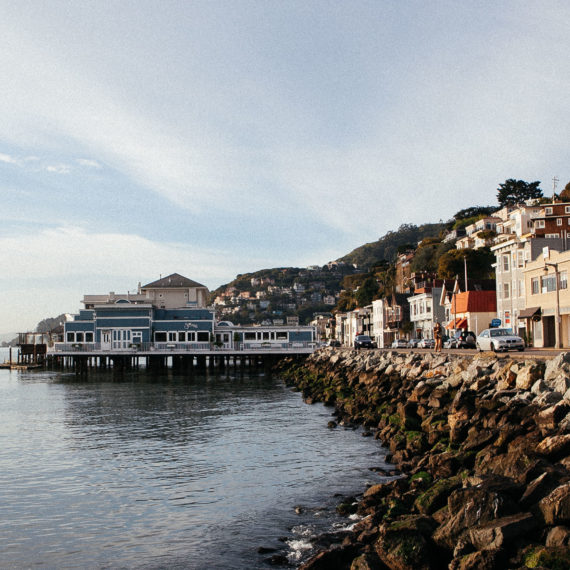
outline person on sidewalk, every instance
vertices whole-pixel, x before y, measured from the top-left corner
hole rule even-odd
[[[436,352],[441,352],[442,348],[442,339],[443,333],[441,324],[437,321],[434,326],[435,349]]]

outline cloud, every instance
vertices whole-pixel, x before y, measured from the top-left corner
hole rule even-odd
[[[59,174],[70,174],[71,172],[71,168],[69,165],[63,164],[58,164],[56,165],[49,165],[45,166],[45,170],[48,172]]]
[[[19,166],[22,164],[21,160],[10,155],[2,153],[0,153],[0,162],[6,163],[7,164],[11,164]]]
[[[231,254],[215,250],[197,250],[190,244],[154,242],[138,235],[113,233],[95,233],[76,226],[62,226],[55,228],[46,228],[36,232],[0,237],[0,266],[10,267],[10,274],[21,280],[46,279],[60,279],[68,282],[85,275],[103,275],[109,282],[116,278],[151,279],[159,273],[190,273],[194,279],[212,282],[235,275],[239,270],[239,263]]]
[[[85,167],[97,169],[101,169],[102,165],[98,162],[95,160],[91,159],[79,158],[80,159],[76,159],[77,164],[78,164]]]

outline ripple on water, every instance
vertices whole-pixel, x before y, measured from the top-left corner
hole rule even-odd
[[[380,480],[368,467],[383,465],[384,449],[355,430],[329,430],[326,426],[331,410],[319,405],[305,406],[299,394],[286,389],[277,379],[258,376],[182,378],[168,372],[159,377],[140,373],[118,380],[110,375],[91,375],[87,381],[56,373],[16,374],[0,370],[0,413],[3,417],[0,480],[4,500],[0,503],[0,556],[5,566],[90,567],[193,568],[191,561],[200,560],[200,567],[225,568],[264,568],[256,548],[268,543],[286,553],[293,564],[308,553],[310,535],[328,529],[336,518],[334,494],[352,495],[362,491],[366,483]],[[306,506],[302,514],[296,514],[293,506],[300,503]],[[286,544],[277,540],[284,535],[290,537]]]

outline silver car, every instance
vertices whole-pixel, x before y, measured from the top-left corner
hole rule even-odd
[[[477,337],[476,342],[476,347],[478,351],[496,351],[494,352],[513,350],[524,351],[525,346],[522,338],[512,333],[510,329],[498,328],[484,329]]]

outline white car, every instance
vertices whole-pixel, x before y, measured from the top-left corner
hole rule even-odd
[[[406,348],[407,346],[407,341],[404,339],[395,339],[392,343],[391,347],[394,348]]]
[[[510,329],[498,328],[484,329],[477,337],[476,342],[476,347],[478,351],[496,351],[494,352],[513,350],[524,351],[525,346],[522,338],[512,333]]]

